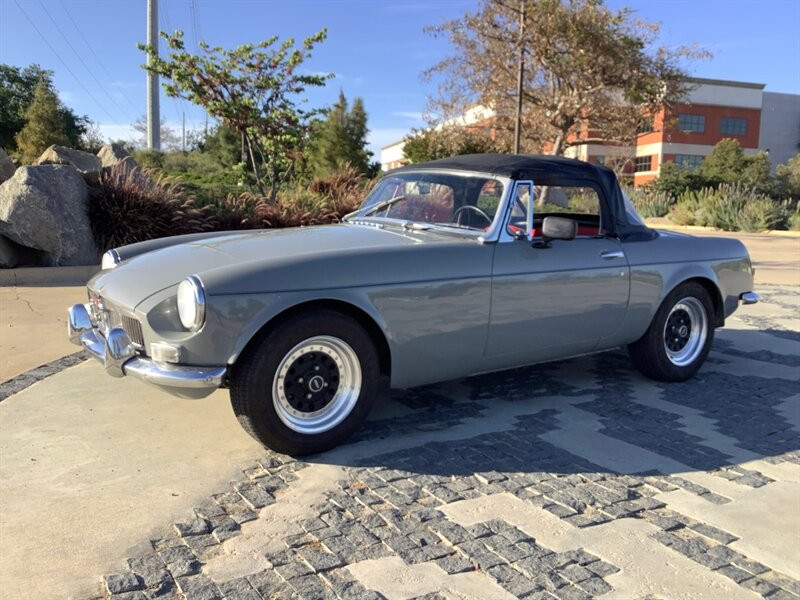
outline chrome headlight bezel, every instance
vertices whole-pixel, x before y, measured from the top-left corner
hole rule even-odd
[[[120,257],[118,253],[115,249],[107,250],[102,256],[101,263],[101,270],[106,270],[115,268],[121,261]]]
[[[191,275],[186,278],[179,284],[176,296],[176,302],[178,310],[178,317],[183,327],[190,331],[195,332],[199,331],[205,322],[206,302],[204,290],[202,283],[196,275]]]

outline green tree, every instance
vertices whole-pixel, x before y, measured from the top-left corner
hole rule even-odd
[[[316,121],[312,127],[308,161],[311,174],[316,177],[326,177],[350,165],[362,173],[367,173],[372,152],[367,149],[367,115],[361,98],[355,98],[351,109],[344,94],[341,90],[337,102],[328,110],[324,119]]]
[[[16,135],[17,151],[20,161],[24,164],[29,164],[36,160],[46,148],[53,144],[68,145],[69,140],[64,129],[64,123],[59,111],[59,101],[55,94],[45,82],[40,82],[35,89],[33,99],[25,114],[26,123],[22,130]]]
[[[788,160],[786,164],[779,165],[776,169],[776,195],[784,198],[788,197],[796,199],[800,199],[800,154],[798,154]]]
[[[241,162],[241,135],[229,127],[223,124],[219,124],[211,129],[203,139],[199,146],[200,151],[210,154],[218,163],[227,168],[233,167]]]
[[[717,143],[711,153],[703,159],[699,169],[699,174],[706,186],[717,186],[723,183],[735,183],[740,182],[757,191],[764,193],[771,191],[772,181],[768,156],[763,151],[751,157],[746,156],[738,140],[727,138]]]
[[[166,93],[173,97],[182,97],[204,108],[206,112],[244,137],[255,182],[262,194],[267,183],[273,201],[281,185],[292,176],[297,162],[301,159],[308,136],[309,122],[320,111],[300,109],[298,97],[311,87],[324,85],[329,75],[303,74],[302,64],[309,58],[314,47],[326,39],[327,31],[323,30],[307,38],[298,49],[292,37],[278,44],[277,35],[257,44],[247,44],[231,50],[200,43],[200,54],[191,54],[186,50],[182,30],[170,35],[161,33],[171,51],[167,58],[159,57],[153,48],[140,44],[139,48],[148,53],[149,63],[145,68],[162,76]]]
[[[449,125],[440,127],[414,131],[404,139],[404,155],[409,162],[414,163],[423,162],[451,156],[466,154],[494,152],[501,150],[486,132],[471,131],[465,127]]]
[[[17,151],[16,137],[26,124],[26,112],[31,104],[38,84],[43,82],[52,92],[52,71],[46,70],[35,64],[24,68],[0,63],[0,146],[9,152]],[[61,124],[60,128],[66,136],[68,146],[83,148],[81,137],[86,133],[90,120],[84,116],[78,116],[70,109],[57,100],[57,111]]]

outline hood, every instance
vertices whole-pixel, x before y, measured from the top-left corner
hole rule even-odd
[[[403,230],[396,228],[381,228],[346,223],[342,224],[272,230],[262,230],[210,237],[160,248],[123,261],[116,268],[99,273],[88,283],[91,289],[129,310],[150,295],[177,284],[188,275],[195,274],[201,279],[208,294],[223,293],[251,293],[284,289],[289,285],[300,288],[325,286],[317,272],[312,282],[306,265],[325,263],[328,273],[341,273],[338,268],[346,257],[374,255],[420,245],[424,242],[465,242],[464,237]],[[279,270],[284,274],[283,278],[252,278],[268,269]],[[342,277],[336,277],[338,284]]]

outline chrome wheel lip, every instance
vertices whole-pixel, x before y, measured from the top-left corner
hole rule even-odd
[[[323,433],[332,429],[338,425],[350,414],[357,403],[360,394],[362,378],[360,362],[356,353],[347,343],[337,337],[321,335],[306,339],[295,346],[283,357],[276,370],[272,388],[273,405],[278,416],[285,426],[298,433],[312,435]],[[321,352],[329,356],[336,364],[339,371],[339,383],[334,397],[322,408],[314,412],[305,412],[295,409],[286,397],[284,387],[288,371],[298,358],[306,354]]]
[[[670,311],[665,322],[662,340],[667,357],[674,366],[683,367],[690,365],[698,358],[704,348],[708,333],[708,317],[704,306],[701,301],[693,297],[685,297],[677,302]],[[667,344],[668,329],[671,315],[679,311],[684,311],[689,317],[690,322],[688,340],[679,350],[672,351]]]

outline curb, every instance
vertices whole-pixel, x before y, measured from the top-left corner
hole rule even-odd
[[[645,219],[645,224],[649,227],[655,229],[661,229],[677,231],[688,231],[707,232],[724,233],[733,236],[742,234],[747,235],[766,235],[791,238],[800,238],[800,231],[778,230],[771,230],[760,232],[727,231],[711,227],[691,225],[679,225],[671,223],[657,222],[652,222]]]
[[[82,266],[50,267],[32,267],[0,269],[0,287],[29,286],[85,285],[94,274],[100,271],[100,265],[86,265]]]

